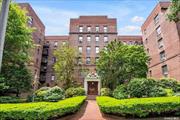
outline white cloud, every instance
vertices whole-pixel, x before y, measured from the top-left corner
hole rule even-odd
[[[130,20],[135,23],[137,22],[141,22],[140,23],[144,22],[144,18],[139,16],[135,16]]]
[[[141,27],[139,26],[130,25],[123,27],[119,29],[119,34],[123,35],[123,34],[127,35],[125,34],[139,35],[141,34]]]

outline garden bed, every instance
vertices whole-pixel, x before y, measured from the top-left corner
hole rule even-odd
[[[145,98],[140,98],[124,99],[120,100],[110,97],[97,97],[96,99],[101,111],[104,113],[113,114],[123,116],[142,117],[146,117],[149,115],[154,115],[156,116],[168,114],[175,115],[180,115],[180,97],[163,97]]]
[[[57,102],[43,102],[27,103],[9,104],[0,104],[0,116],[1,120],[6,119],[21,119],[30,120],[43,119],[54,118],[62,116],[67,114],[74,113],[79,109],[85,100],[87,98],[84,96],[77,96],[79,97],[74,97],[63,100],[61,100]]]

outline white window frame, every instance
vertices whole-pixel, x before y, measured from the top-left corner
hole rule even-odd
[[[104,32],[108,32],[108,27],[106,26],[104,26],[103,29]]]
[[[107,43],[108,43],[108,36],[104,36],[104,42]]]
[[[98,26],[96,26],[95,29],[96,32],[99,32],[100,31],[100,27]]]
[[[87,42],[91,42],[91,36],[87,36]]]
[[[91,32],[91,26],[87,26],[87,32]]]
[[[95,49],[96,54],[99,54],[100,50],[99,46],[96,46]]]
[[[79,32],[83,32],[83,26],[79,26]]]

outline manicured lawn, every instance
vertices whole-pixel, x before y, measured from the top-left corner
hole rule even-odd
[[[123,116],[127,116],[142,117],[146,117],[151,114],[156,115],[164,114],[168,113],[167,114],[171,113],[171,115],[180,115],[180,97],[163,97],[145,98],[138,98],[124,99],[120,100],[110,97],[97,97],[96,99],[101,111],[104,113],[113,114]]]
[[[9,104],[0,104],[0,116],[1,120],[6,119],[21,119],[30,120],[41,119],[45,119],[62,116],[68,114],[76,112],[81,106],[85,100],[87,98],[84,96],[77,96],[79,97],[74,97],[63,100],[61,100],[58,102],[45,102],[27,103]]]

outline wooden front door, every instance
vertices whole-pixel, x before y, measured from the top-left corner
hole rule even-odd
[[[98,82],[96,81],[89,81],[88,84],[88,95],[98,95]]]

